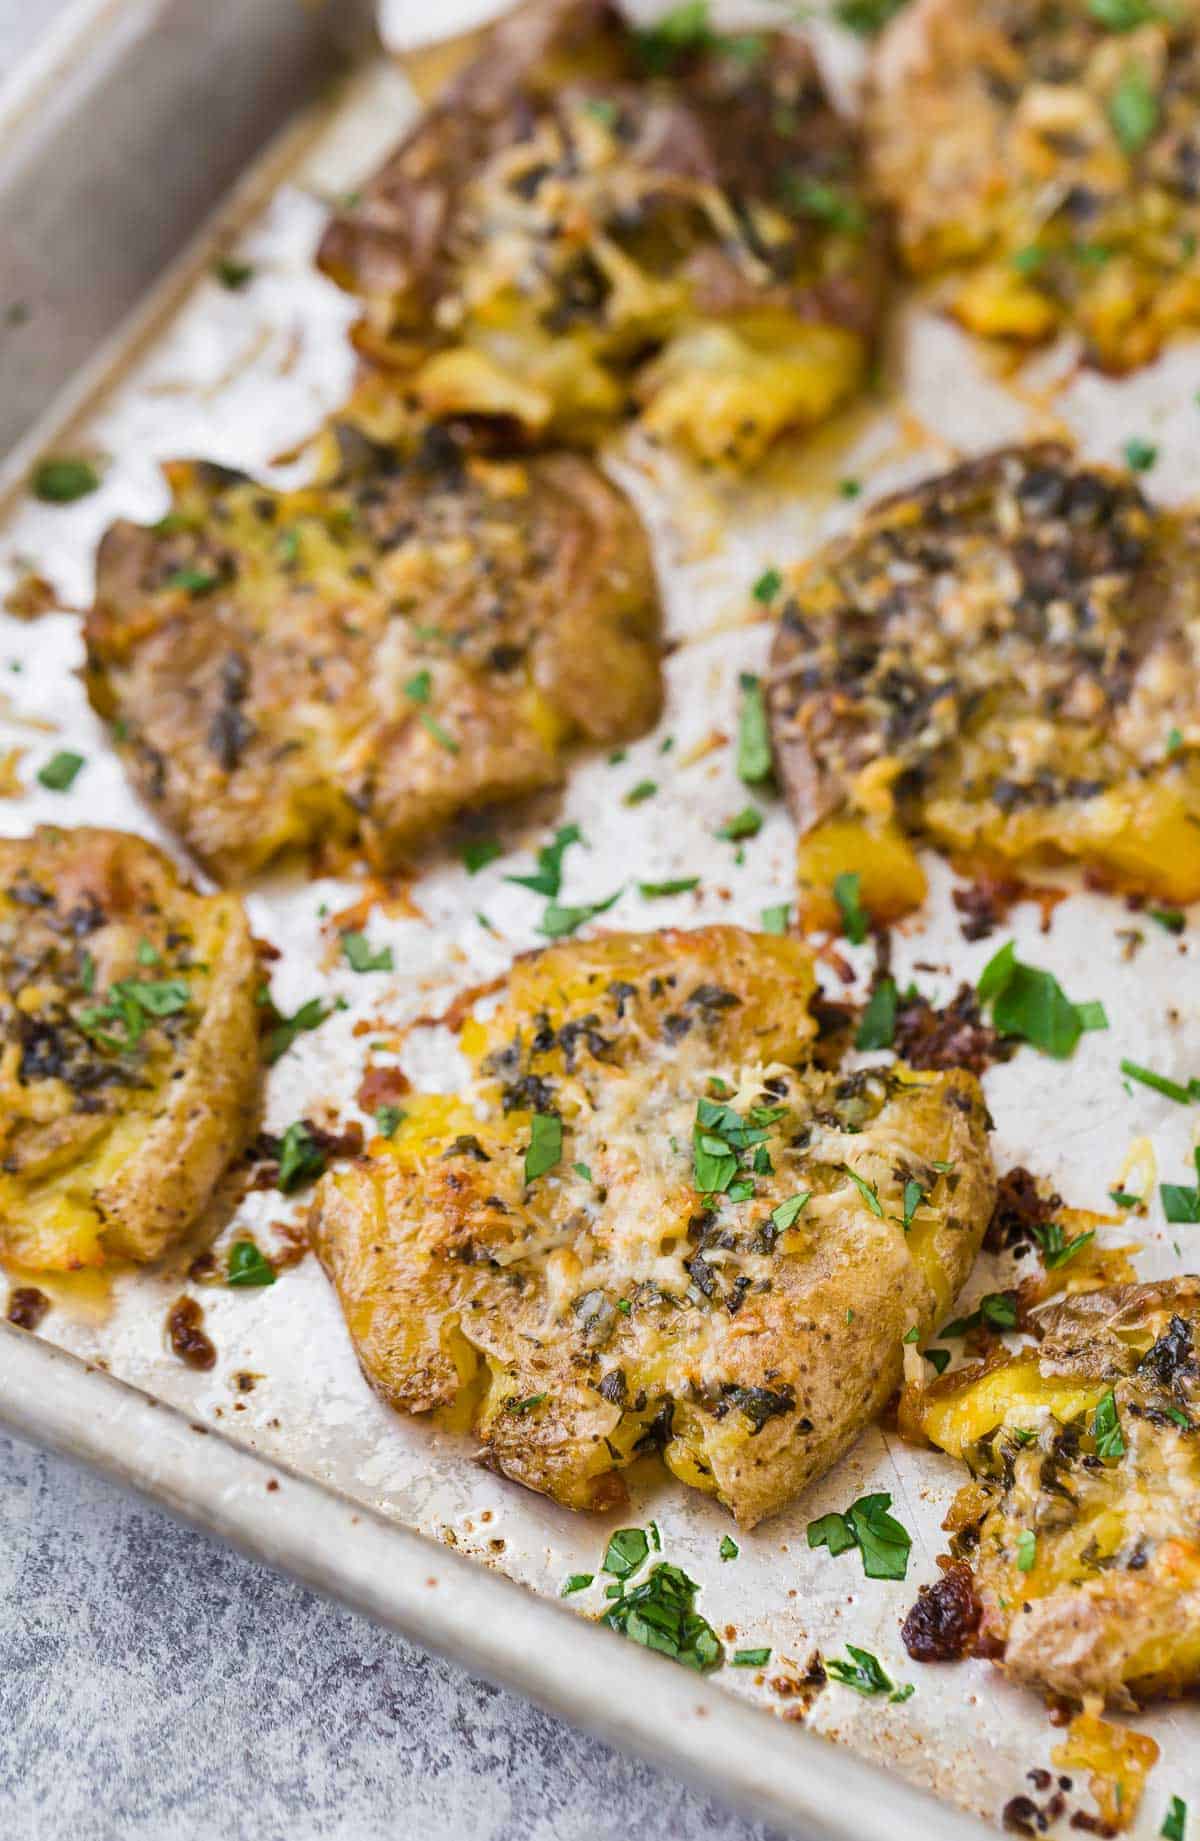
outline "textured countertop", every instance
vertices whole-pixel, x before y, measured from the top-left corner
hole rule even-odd
[[[441,1841],[765,1841],[767,1832],[658,1774],[177,1524],[164,1514],[67,1465],[0,1436],[0,1809],[5,1833],[26,1841],[107,1841],[169,1836],[175,1841],[316,1841],[413,1835]],[[0,78],[66,0],[0,0]]]

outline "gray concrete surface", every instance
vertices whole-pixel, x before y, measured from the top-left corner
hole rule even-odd
[[[0,1833],[20,1841],[330,1841],[685,1841],[768,1841],[767,1832],[673,1782],[186,1529],[101,1481],[0,1436]],[[64,6],[66,0],[0,0],[0,75]]]

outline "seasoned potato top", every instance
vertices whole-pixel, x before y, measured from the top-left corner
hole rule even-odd
[[[816,420],[856,386],[875,321],[881,274],[880,234],[864,199],[854,132],[833,113],[807,46],[783,33],[717,37],[703,23],[703,8],[677,13],[658,31],[634,31],[605,0],[534,0],[496,26],[478,57],[400,147],[356,204],[334,220],[320,251],[324,269],[368,303],[359,343],[368,356],[402,367],[429,412],[500,418],[531,434],[589,438],[628,410],[630,395],[647,406],[649,426],[711,460],[752,459],[783,426]]]
[[[171,464],[172,511],[152,529],[118,523],[101,546],[96,604],[87,621],[88,687],[95,707],[114,721],[116,742],[140,790],[215,874],[245,877],[285,849],[319,843],[361,847],[375,867],[395,867],[405,852],[462,811],[559,782],[564,748],[575,737],[611,742],[651,726],[659,710],[658,604],[647,544],[627,500],[582,458],[563,454],[508,464],[463,458],[451,440],[430,436],[407,458],[342,431],[348,466],[336,482],[279,494],[203,463]]]
[[[1120,1703],[1155,1692],[1180,1692],[1200,1679],[1200,1277],[1183,1278],[1079,1293],[1038,1313],[1039,1345],[949,1374],[906,1403],[901,1420],[968,1464],[974,1479],[961,1493],[950,1516],[957,1551],[971,1561],[982,1606],[981,1642],[1015,1677],[1075,1698],[1099,1694]]]
[[[900,1067],[839,1075],[801,1067],[813,1038],[811,958],[796,941],[715,927],[559,945],[517,963],[499,1009],[462,1030],[470,1076],[457,1095],[419,1095],[393,1141],[376,1141],[367,1161],[324,1182],[314,1212],[316,1241],[369,1377],[392,1404],[413,1412],[439,1408],[476,1430],[504,1472],[575,1507],[606,1507],[624,1498],[618,1470],[655,1447],[683,1480],[715,1494],[747,1525],[770,1512],[833,1462],[898,1381],[903,1334],[927,1331],[968,1270],[989,1213],[992,1187],[981,1098],[970,1075],[920,1075]]]
[[[1076,463],[1063,448],[1046,444],[975,460],[870,510],[851,537],[835,542],[794,575],[784,598],[768,696],[779,767],[814,871],[857,867],[837,861],[839,836],[855,826],[875,832],[883,851],[897,847],[897,831],[971,859],[1077,858],[1119,886],[1184,901],[1200,896],[1200,554],[1195,518],[1155,511],[1124,472]]]
[[[918,0],[894,22],[878,47],[868,119],[876,180],[897,209],[902,252],[918,272],[954,270],[953,305],[964,322],[980,334],[1035,343],[1065,326],[1079,331],[1089,355],[1106,369],[1125,370],[1150,360],[1173,331],[1200,323],[1200,10],[1194,0],[1158,7],[1145,0],[1106,0],[1064,5],[1058,0]]]
[[[186,888],[163,853],[137,838],[111,831],[41,829],[30,838],[0,841],[0,1256],[37,1268],[100,1264],[110,1254],[149,1259],[186,1228],[253,1127],[258,1087],[257,1014],[258,961],[240,903],[228,896],[203,897]]]

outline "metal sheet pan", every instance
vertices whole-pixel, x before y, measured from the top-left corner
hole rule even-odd
[[[479,1469],[465,1443],[389,1414],[366,1390],[323,1276],[309,1259],[264,1293],[202,1292],[218,1367],[194,1376],[166,1352],[162,1321],[184,1282],[190,1251],[149,1272],[44,1283],[56,1303],[37,1340],[0,1325],[0,1416],[17,1430],[96,1464],[245,1547],[563,1713],[810,1834],[874,1833],[882,1806],[899,1836],[966,1834],[1000,1810],[1057,1742],[1042,1708],[981,1663],[921,1671],[909,1702],[881,1707],[833,1686],[812,1700],[795,1689],[810,1656],[858,1641],[909,1680],[897,1623],[933,1565],[957,1468],[876,1428],[804,1502],[741,1541],[736,1565],[719,1560],[722,1512],[651,1471],[636,1479],[632,1519],[657,1518],[667,1551],[700,1582],[706,1615],[737,1644],[772,1646],[772,1665],[700,1681],[592,1626],[600,1589],[554,1604],[568,1573],[594,1570],[612,1523],[580,1519]],[[871,495],[997,440],[1067,426],[1090,452],[1111,458],[1133,432],[1159,444],[1153,490],[1182,498],[1200,478],[1197,348],[1178,347],[1147,375],[1120,385],[1073,372],[1063,352],[1006,379],[917,301],[896,325],[891,394],[782,454],[750,485],[701,481],[628,436],[605,459],[637,498],[655,540],[673,645],[664,723],[618,761],[583,759],[564,794],[502,821],[506,857],[470,880],[457,862],[431,857],[404,913],[372,915],[371,935],[393,945],[395,974],[358,979],[337,963],[325,919],[361,893],[352,883],[279,874],[249,894],[254,927],[283,950],[273,984],[285,1010],[324,988],[348,1007],[283,1059],[270,1079],[268,1125],[329,1109],[352,1116],[363,1025],[395,1039],[409,1075],[431,1086],[454,1075],[454,1047],[440,1032],[404,1029],[536,942],[537,902],[503,880],[556,821],[577,819],[591,846],[570,862],[569,900],[607,896],[630,872],[659,880],[704,871],[701,890],[650,907],[629,888],[611,917],[623,927],[756,918],[791,890],[792,831],[776,804],[743,863],[712,832],[745,801],[726,748],[704,745],[733,722],[739,672],[761,666],[769,633],[744,619],[745,587],[765,564],[794,558],[854,514],[836,483],[854,476]],[[367,59],[317,111],[301,112],[241,179],[215,221],[182,254],[157,243],[68,349],[83,370],[14,453],[12,505],[0,530],[0,587],[30,559],[55,583],[63,610],[27,625],[0,614],[0,748],[25,748],[26,795],[0,802],[0,829],[14,834],[39,821],[116,823],[159,836],[130,791],[74,676],[95,540],[112,516],[154,517],[163,507],[158,461],[192,453],[285,477],[305,462],[279,463],[347,393],[351,304],[314,274],[310,257],[330,198],[355,186],[412,115],[413,93],[393,67]],[[1079,1205],[1102,1205],[1130,1139],[1150,1136],[1163,1174],[1188,1167],[1191,1119],[1149,1093],[1125,1096],[1114,1073],[1121,1053],[1179,1075],[1200,1028],[1194,977],[1181,992],[1179,943],[1164,934],[1123,958],[1118,905],[1075,891],[1042,937],[1032,907],[1014,914],[1017,943],[1078,997],[1105,999],[1114,1028],[1084,1041],[1068,1070],[1027,1053],[988,1077],[1000,1164],[1028,1162]],[[37,208],[62,227],[89,205],[47,154],[60,85],[74,85],[65,135],[131,104],[156,70],[155,25],[186,18],[199,40],[178,105],[237,49],[219,36],[256,8],[88,0],[0,122],[0,275],[39,178],[58,198]],[[891,1489],[915,1540],[907,1584],[873,1583],[806,1547],[805,1523],[868,1488]],[[941,990],[976,974],[990,948],[961,941],[944,868],[933,863],[928,912],[896,938],[896,975],[933,963]],[[1166,1795],[1199,1791],[1196,1710],[1167,1707],[1139,1721],[1164,1748],[1135,1835],[1156,1833]],[[68,509],[40,506],[18,490],[29,453],[64,440],[105,456],[103,489]],[[318,52],[277,60],[300,74],[239,145],[243,162],[334,56],[316,9],[269,10],[278,37],[315,32]],[[39,365],[57,331],[55,239],[43,246],[22,331]],[[67,796],[40,789],[29,770],[68,738],[89,763]],[[165,138],[151,150],[163,187],[207,157],[204,138],[177,144],[158,109]],[[1183,1256],[1154,1218],[1138,1228],[1143,1276],[1178,1269]],[[222,290],[207,272],[214,249],[233,240],[255,275],[244,292]],[[269,1248],[288,1203],[260,1192],[235,1217]],[[229,183],[228,124],[190,208],[190,223]],[[40,413],[51,381],[8,399],[18,347],[1,331],[5,398]],[[645,777],[661,781],[659,798],[628,808],[619,795]],[[820,35],[839,81],[851,76],[844,43]],[[967,1299],[1007,1278],[982,1260]],[[138,300],[116,336],[113,316]]]

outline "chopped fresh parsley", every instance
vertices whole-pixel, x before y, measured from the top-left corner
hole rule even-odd
[[[594,1581],[594,1575],[589,1573],[576,1573],[569,1576],[565,1582],[560,1595],[564,1597],[588,1588]]]
[[[1123,1058],[1119,1064],[1122,1074],[1180,1104],[1188,1104],[1200,1101],[1200,1078],[1191,1077],[1185,1085]]]
[[[663,75],[674,67],[681,55],[713,42],[709,24],[707,0],[683,0],[680,4],[648,26],[636,30],[633,35],[634,48],[641,67],[648,75]]]
[[[1186,925],[1186,916],[1180,909],[1149,909],[1147,911],[1150,919],[1170,934],[1179,935],[1184,932]]]
[[[843,936],[853,944],[861,944],[866,940],[869,928],[869,918],[861,903],[861,880],[859,872],[842,872],[835,879],[833,889],[834,898],[841,915]]]
[[[737,1649],[732,1653],[731,1662],[732,1666],[755,1667],[763,1667],[769,1663],[772,1652],[769,1647]]]
[[[903,1212],[900,1223],[905,1233],[909,1233],[917,1210],[926,1196],[926,1191],[923,1185],[914,1178],[908,1178],[905,1183],[903,1193]]]
[[[1114,1393],[1110,1388],[1096,1406],[1091,1430],[1095,1440],[1097,1456],[1106,1461],[1118,1461],[1125,1453],[1126,1447],[1118,1416]]]
[[[1108,1028],[1108,1020],[1102,1005],[1095,1002],[1072,1004],[1052,973],[1020,963],[1016,957],[1015,942],[1010,941],[995,954],[985,967],[977,986],[980,1001],[991,1005],[993,1024],[1001,1034],[1019,1038],[1054,1058],[1065,1059],[1072,1054],[1083,1032]]]
[[[48,790],[59,792],[67,792],[86,763],[86,757],[70,751],[61,751],[54,754],[38,771],[36,777],[39,783]]]
[[[694,1609],[698,1585],[679,1568],[663,1561],[655,1565],[647,1579],[629,1591],[616,1587],[616,1600],[601,1621],[641,1645],[702,1673],[719,1665],[724,1655],[722,1644],[707,1620]]]
[[[717,830],[716,837],[728,841],[737,841],[756,836],[761,829],[763,818],[761,811],[754,807],[746,807],[739,813],[726,820]]]
[[[277,1276],[273,1267],[252,1241],[242,1240],[234,1243],[230,1251],[227,1267],[227,1282],[229,1286],[241,1288],[261,1287],[273,1284]]]
[[[646,1559],[650,1550],[649,1540],[645,1532],[638,1528],[625,1528],[617,1531],[611,1538],[601,1564],[601,1570],[617,1578],[626,1579],[636,1572]]]
[[[1137,473],[1151,470],[1156,463],[1158,456],[1158,447],[1137,437],[1132,437],[1125,444],[1123,452],[1128,466]]]
[[[1033,1232],[1042,1252],[1043,1264],[1047,1270],[1059,1269],[1070,1261],[1095,1239],[1095,1230],[1089,1230],[1071,1238],[1066,1237],[1061,1223],[1053,1220],[1043,1225],[1034,1223]]]
[[[900,9],[905,0],[835,0],[833,12],[837,22],[861,37],[870,37],[876,35]]]
[[[96,468],[89,462],[81,458],[60,457],[43,460],[35,469],[31,478],[31,487],[35,497],[46,503],[59,504],[71,503],[97,490],[101,482]]]
[[[548,1393],[542,1392],[537,1394],[518,1399],[510,1397],[505,1402],[505,1410],[512,1415],[519,1417],[523,1417],[545,1402],[548,1397]]]
[[[727,1193],[732,1201],[746,1200],[753,1192],[753,1183],[736,1184],[743,1154],[754,1151],[768,1139],[770,1126],[783,1114],[783,1107],[751,1107],[745,1119],[728,1104],[708,1098],[698,1100],[693,1135],[693,1181],[701,1194]]]
[[[622,887],[608,897],[592,903],[573,905],[567,905],[552,901],[547,905],[538,931],[546,937],[554,939],[568,936],[595,917],[611,909],[623,893]]]
[[[890,1047],[894,1040],[898,1003],[898,991],[893,978],[885,975],[875,986],[863,1013],[855,1039],[855,1046],[860,1050],[875,1050]]]
[[[554,1114],[534,1113],[530,1123],[530,1140],[525,1154],[524,1177],[526,1183],[530,1183],[545,1174],[561,1161],[563,1146],[563,1128],[561,1118]]]
[[[1170,1224],[1183,1225],[1200,1224],[1200,1145],[1193,1152],[1197,1173],[1197,1186],[1169,1184],[1161,1184],[1161,1197],[1166,1219]]]
[[[188,983],[179,979],[153,981],[136,979],[128,979],[113,983],[104,1003],[85,1007],[78,1014],[79,1025],[87,1035],[101,1047],[111,1052],[126,1054],[137,1048],[149,1022],[178,1014],[188,1007],[191,995]]]
[[[880,1492],[861,1497],[844,1513],[830,1513],[808,1524],[807,1537],[810,1548],[826,1547],[834,1558],[856,1546],[861,1551],[864,1576],[876,1579],[903,1580],[906,1576],[911,1543],[911,1536],[888,1512],[893,1501],[890,1493]]]
[[[791,175],[785,175],[788,200],[798,209],[833,229],[860,236],[868,222],[866,210],[860,201],[837,186],[824,181],[812,180],[795,181]]]
[[[1019,1571],[1026,1574],[1032,1571],[1036,1563],[1037,1551],[1037,1536],[1033,1530],[1025,1529],[1019,1535],[1016,1546],[1016,1563]]]
[[[460,751],[460,743],[427,710],[422,709],[417,713],[420,723],[435,742],[449,753],[457,755]]]
[[[1187,1805],[1178,1795],[1172,1795],[1160,1831],[1164,1841],[1185,1841],[1187,1817]]]
[[[752,590],[753,596],[760,604],[767,605],[773,600],[783,586],[783,576],[777,568],[769,567],[755,582]]]
[[[858,1190],[873,1215],[883,1219],[883,1210],[875,1185],[860,1176],[847,1165],[842,1165],[843,1169]]]
[[[719,1554],[722,1561],[730,1561],[739,1557],[740,1549],[734,1540],[727,1534],[722,1536],[719,1548]]]
[[[790,903],[780,903],[762,909],[760,918],[762,930],[766,933],[779,936],[787,935],[790,917]]]
[[[594,1180],[590,1166],[582,1162],[577,1162],[572,1165],[573,1171],[581,1180],[591,1184]]]
[[[177,569],[166,578],[166,587],[183,590],[197,598],[209,593],[217,586],[220,578],[214,573],[188,566]]]
[[[639,894],[645,899],[655,899],[666,898],[689,892],[697,887],[700,881],[699,875],[673,879],[660,882],[639,882],[637,886]]]
[[[392,971],[394,967],[392,948],[388,945],[374,951],[367,937],[363,932],[352,931],[341,934],[341,945],[345,961],[355,973],[362,974],[384,971]]]
[[[537,854],[537,873],[528,876],[510,875],[504,880],[550,898],[557,896],[561,891],[564,855],[571,845],[585,843],[579,825],[572,823],[558,829],[551,843],[540,848]]]
[[[410,678],[403,686],[404,695],[412,701],[422,705],[428,703],[431,694],[432,676],[428,669],[423,669]]]
[[[1087,0],[1087,11],[1096,22],[1108,30],[1124,34],[1155,18],[1155,8],[1146,0]]]
[[[761,681],[755,674],[742,672],[739,679],[741,694],[737,751],[737,773],[746,785],[757,786],[769,779],[772,773],[772,754],[766,709]]]
[[[466,841],[461,848],[461,859],[469,875],[475,876],[484,868],[503,854],[502,846],[494,837]]]
[[[375,1110],[374,1117],[377,1128],[382,1136],[391,1139],[408,1115],[401,1108],[386,1103]]]
[[[1131,155],[1140,151],[1152,137],[1158,125],[1160,112],[1158,98],[1142,68],[1131,65],[1123,74],[1110,98],[1108,108],[1109,119],[1123,152]]]
[[[848,1661],[838,1658],[825,1660],[825,1670],[829,1678],[867,1697],[885,1694],[895,1701],[910,1698],[911,1688],[897,1688],[874,1655],[852,1644],[847,1643]]]
[[[290,1194],[318,1178],[327,1167],[323,1150],[312,1138],[305,1122],[301,1119],[288,1126],[281,1140],[278,1163],[277,1188],[285,1194]]]
[[[951,1358],[949,1351],[939,1348],[929,1348],[923,1352],[924,1359],[930,1362],[937,1374],[941,1375],[948,1366]]]
[[[659,790],[657,782],[647,779],[640,781],[625,794],[623,802],[628,807],[636,806],[654,797]]]
[[[236,292],[245,288],[255,275],[254,265],[228,257],[223,257],[214,261],[212,271],[215,279],[227,290]]]
[[[770,1219],[777,1230],[782,1233],[791,1228],[812,1197],[810,1192],[801,1192],[779,1203],[771,1212]]]
[[[273,1015],[273,1025],[267,1037],[265,1054],[268,1062],[274,1064],[290,1049],[299,1035],[317,1029],[338,1008],[345,1007],[340,1004],[326,1006],[319,997],[305,1001],[290,1017],[281,1014],[270,1004]]]

